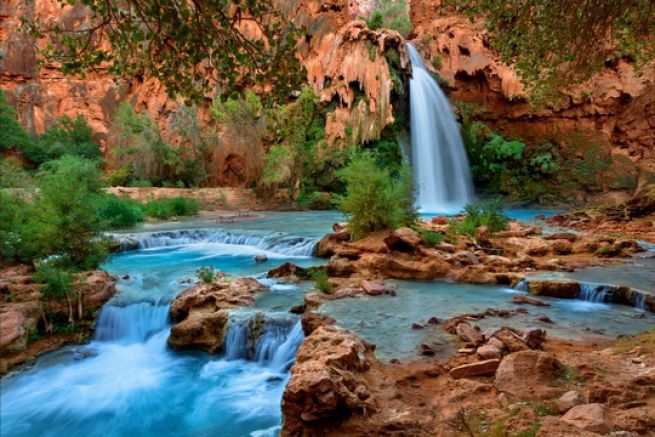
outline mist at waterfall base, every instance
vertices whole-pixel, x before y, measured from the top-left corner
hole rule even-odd
[[[10,436],[110,436],[143,435],[192,436],[203,435],[241,436],[277,435],[281,423],[280,401],[296,351],[303,337],[298,318],[287,313],[270,313],[268,308],[256,307],[274,319],[260,337],[254,356],[247,356],[242,324],[230,324],[224,357],[194,352],[182,353],[171,350],[166,344],[169,332],[168,303],[177,293],[188,287],[197,267],[210,265],[234,275],[253,275],[272,267],[255,264],[254,255],[265,254],[277,264],[287,260],[308,265],[314,262],[310,257],[297,253],[304,243],[310,250],[312,245],[301,239],[291,241],[283,239],[277,247],[271,238],[245,237],[240,240],[243,244],[224,244],[218,234],[195,233],[205,239],[193,240],[189,232],[147,236],[142,245],[152,248],[120,253],[105,267],[110,273],[120,275],[117,297],[102,308],[93,339],[88,345],[63,348],[40,359],[34,367],[3,380],[0,407],[0,434]],[[288,286],[282,286],[278,294],[295,294]],[[264,249],[244,243],[259,241]],[[174,235],[180,235],[180,245],[174,245]],[[268,295],[278,295],[275,285]],[[247,321],[248,311],[240,316]]]
[[[412,45],[407,44],[412,67],[412,77],[410,81],[411,154],[414,177],[417,188],[417,198],[416,205],[420,213],[431,213],[452,214],[460,212],[464,206],[471,201],[473,194],[473,184],[465,149],[456,120],[448,100],[431,75],[426,69],[418,52]]]

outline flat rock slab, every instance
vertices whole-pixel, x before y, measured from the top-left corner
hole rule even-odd
[[[494,374],[500,363],[500,359],[490,359],[488,360],[480,361],[473,363],[463,365],[450,369],[449,375],[455,379],[459,379],[469,377]]]
[[[605,408],[602,404],[596,403],[589,404],[577,405],[570,409],[561,419],[564,422],[575,426],[583,430],[605,434],[611,429],[608,422]]]

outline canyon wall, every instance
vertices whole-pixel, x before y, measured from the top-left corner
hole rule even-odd
[[[621,157],[632,166],[629,171],[635,174],[642,168],[655,171],[655,67],[651,65],[638,77],[628,63],[619,61],[573,91],[566,91],[563,101],[543,107],[533,107],[526,101],[521,83],[513,70],[500,62],[498,54],[490,47],[488,34],[482,22],[472,22],[460,15],[443,12],[440,0],[411,0],[410,11],[414,26],[413,41],[432,69],[432,59],[439,58],[434,64],[452,101],[468,103],[474,117],[507,136],[521,138],[530,144],[579,142],[600,144],[613,155]],[[395,31],[370,31],[358,17],[367,16],[372,8],[372,1],[340,0],[293,0],[277,2],[283,14],[309,30],[299,44],[298,56],[307,72],[307,83],[312,86],[329,112],[326,118],[325,134],[329,147],[343,147],[377,139],[382,129],[394,121],[392,103],[404,99],[402,81],[410,72],[402,38]],[[138,112],[147,113],[169,141],[175,142],[172,118],[182,101],[169,100],[161,83],[147,78],[118,79],[101,69],[89,72],[84,77],[63,75],[56,64],[46,63],[39,69],[36,48],[42,42],[17,32],[20,16],[39,17],[44,23],[70,25],[88,19],[83,7],[61,7],[57,0],[5,0],[0,5],[0,86],[18,110],[20,121],[30,130],[40,133],[60,115],[85,116],[103,147],[111,152],[110,127],[115,109],[122,100],[128,100]],[[258,153],[250,152],[228,135],[224,135],[214,153],[211,180],[213,184],[250,185],[259,178],[258,169],[263,158],[267,146],[265,141],[254,145]],[[211,121],[206,107],[199,109],[199,118],[206,124]]]
[[[476,119],[511,137],[520,138],[532,144],[547,142],[562,143],[581,133],[588,136],[591,140],[609,146],[613,155],[623,155],[637,165],[651,171],[655,170],[655,64],[651,63],[637,75],[629,63],[622,60],[612,64],[586,82],[563,91],[563,100],[541,106],[533,106],[527,101],[521,82],[513,69],[501,63],[499,55],[490,45],[490,37],[482,20],[472,21],[462,15],[445,11],[440,0],[410,0],[410,13],[414,28],[413,40],[430,65],[442,78],[452,101],[470,103]]]

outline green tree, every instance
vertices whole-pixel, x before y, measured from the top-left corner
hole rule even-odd
[[[21,230],[25,221],[30,215],[30,209],[28,203],[16,196],[2,190],[0,191],[0,264],[8,263],[20,259],[23,252],[23,243],[21,237]]]
[[[84,117],[78,115],[74,120],[67,116],[63,116],[57,120],[57,122],[47,128],[44,134],[35,141],[32,146],[25,149],[25,156],[36,165],[39,166],[48,161],[59,158],[64,155],[69,155],[76,156],[87,159],[98,160],[102,159],[102,153],[97,142],[93,140],[93,132]]]
[[[298,31],[290,20],[282,16],[270,0],[231,1],[227,0],[60,0],[61,7],[85,6],[89,20],[72,20],[52,26],[36,19],[24,19],[25,27],[36,36],[49,35],[53,43],[48,45],[40,52],[46,59],[60,63],[65,73],[85,72],[94,67],[105,65],[116,75],[129,77],[144,76],[156,78],[164,84],[170,96],[181,95],[201,100],[206,92],[219,86],[226,94],[265,82],[284,98],[297,87],[302,78],[300,64],[294,55]]]
[[[95,269],[107,256],[107,244],[102,234],[103,223],[98,214],[98,198],[103,195],[101,175],[96,162],[81,158],[66,155],[59,159],[47,162],[37,176],[39,192],[35,198],[33,210],[21,229],[21,237],[27,254],[35,258],[43,258],[54,256],[58,265],[84,270]]]
[[[471,15],[482,17],[491,33],[492,45],[499,50],[504,61],[515,64],[526,84],[539,95],[548,95],[558,88],[587,78],[607,63],[625,56],[642,65],[655,56],[655,4],[650,0],[526,0],[509,2],[505,0],[448,0],[450,5]]]
[[[407,164],[397,177],[393,177],[387,169],[379,167],[371,153],[367,152],[361,152],[344,168],[339,172],[346,185],[346,193],[342,196],[337,196],[336,202],[339,209],[347,218],[349,231],[354,238],[360,238],[373,231],[385,229],[392,229],[413,224],[416,220],[417,214],[414,206],[415,196],[411,173]]]
[[[33,143],[33,139],[23,128],[17,120],[17,114],[14,108],[8,101],[4,91],[0,89],[0,152],[13,149],[24,150],[30,148]]]

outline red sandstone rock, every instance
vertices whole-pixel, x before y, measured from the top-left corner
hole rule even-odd
[[[538,306],[550,306],[550,304],[546,302],[540,300],[526,295],[519,294],[515,294],[513,297],[512,302],[515,304],[528,304]]]
[[[563,366],[557,359],[544,352],[530,350],[513,353],[506,356],[500,364],[496,373],[495,386],[497,390],[504,392],[513,399],[530,400],[539,400],[551,398],[559,395],[563,392],[557,381],[557,372]]]
[[[422,240],[419,234],[411,228],[400,228],[395,230],[384,239],[385,243],[390,250],[409,251],[413,251],[420,245]]]
[[[609,432],[611,428],[609,424],[605,409],[605,407],[601,404],[593,403],[591,404],[585,404],[572,407],[561,419],[564,422],[573,425],[582,430],[596,432],[604,434]]]
[[[489,359],[459,366],[451,369],[449,373],[452,378],[457,379],[477,376],[494,374],[500,363],[500,359]]]

